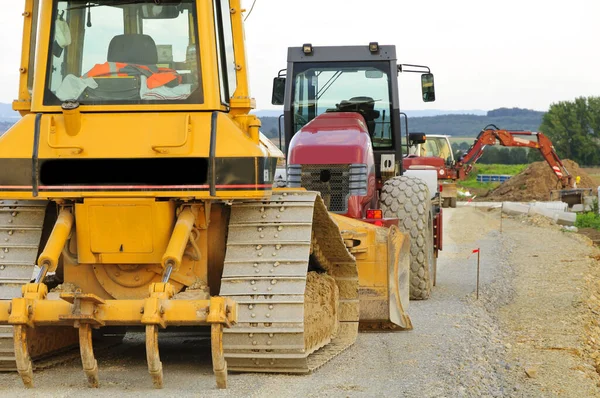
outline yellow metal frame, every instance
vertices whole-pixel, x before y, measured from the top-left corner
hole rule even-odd
[[[90,387],[98,387],[99,383],[97,362],[94,358],[91,329],[111,325],[146,326],[146,346],[149,372],[157,389],[162,387],[162,366],[158,350],[158,329],[170,326],[192,326],[211,325],[213,341],[212,349],[213,365],[218,387],[226,388],[227,371],[222,349],[222,335],[224,327],[230,327],[237,322],[237,304],[232,300],[220,297],[212,297],[208,300],[172,300],[175,291],[169,283],[155,283],[150,286],[150,297],[143,300],[104,300],[92,294],[74,293],[64,293],[60,295],[60,300],[48,299],[48,290],[45,284],[32,283],[22,287],[23,297],[7,301],[0,301],[0,325],[12,325],[14,329],[14,340],[17,368],[27,388],[33,386],[33,369],[28,350],[28,335],[31,328],[47,326],[72,326],[79,329],[80,351],[84,370]]]
[[[21,58],[19,72],[20,72],[19,89],[19,94],[18,99],[13,102],[13,109],[18,111],[24,114],[28,113],[31,107],[31,96],[29,90],[29,81],[33,74],[29,67],[34,64],[31,59],[32,51],[32,41],[36,39],[35,35],[37,18],[35,14],[36,8],[36,1],[32,0],[26,0],[23,15],[23,37]]]
[[[15,298],[11,301],[5,300],[0,301],[0,325],[26,325],[30,327],[41,326],[72,326],[76,320],[91,323],[98,327],[105,326],[141,326],[149,324],[157,324],[164,328],[168,326],[184,326],[207,325],[214,323],[221,323],[228,326],[235,324],[237,317],[237,305],[233,300],[217,297],[212,297],[208,300],[171,300],[165,296],[155,296],[140,300],[104,300],[93,295],[72,293],[64,293],[59,296],[61,300],[41,298],[36,294],[45,289],[47,294],[47,287],[43,284],[30,284],[23,288],[25,296],[21,298]],[[33,299],[32,294],[36,295]]]

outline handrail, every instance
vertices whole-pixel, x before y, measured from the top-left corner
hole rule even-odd
[[[54,119],[54,116],[51,116],[50,121],[50,125],[48,131],[47,143],[50,148],[57,150],[65,150],[65,149],[74,151],[73,152],[73,154],[80,154],[83,152],[84,148],[79,146],[71,146],[55,145],[51,143],[51,136],[56,133],[56,127]]]

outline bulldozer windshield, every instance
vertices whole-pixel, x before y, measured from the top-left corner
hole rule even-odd
[[[58,105],[66,101],[76,101],[86,105],[103,104],[170,103],[203,103],[198,52],[196,9],[194,0],[158,3],[153,0],[93,1],[61,1],[54,2],[48,73],[44,98],[44,105]]]
[[[351,62],[337,63],[313,63],[301,64],[294,72],[292,115],[294,119],[294,131],[297,131],[320,114],[328,112],[358,112],[364,117],[375,148],[393,148],[393,135],[391,113],[392,106],[389,64],[377,62]]]

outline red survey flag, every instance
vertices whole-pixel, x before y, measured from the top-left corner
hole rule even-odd
[[[473,249],[472,251],[467,258],[468,259],[473,255],[471,254],[479,253],[480,251],[480,250],[478,247],[477,249]]]

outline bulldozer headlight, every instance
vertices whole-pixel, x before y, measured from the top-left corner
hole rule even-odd
[[[379,51],[379,46],[378,42],[373,42],[369,43],[369,49],[371,53],[378,53]]]
[[[307,55],[311,55],[313,52],[313,48],[312,44],[308,43],[303,45],[303,53]]]

